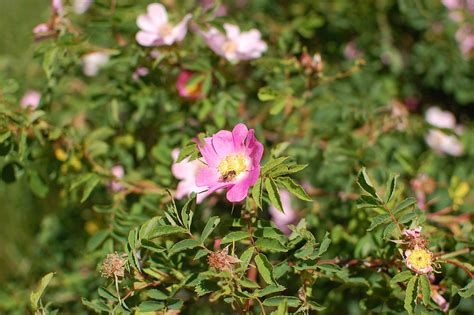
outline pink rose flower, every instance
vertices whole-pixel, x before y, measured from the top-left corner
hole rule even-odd
[[[204,190],[203,188],[196,185],[196,178],[198,173],[201,169],[206,167],[204,163],[198,160],[189,161],[189,157],[181,161],[173,163],[172,168],[172,174],[180,181],[177,187],[175,196],[177,199],[181,199],[189,195],[194,192],[197,194],[196,201],[199,205],[210,193]],[[179,155],[179,150],[175,148],[172,152],[173,161],[176,161]]]
[[[403,233],[405,236],[413,238],[418,238],[422,235],[421,234],[422,227],[416,227],[418,228],[405,230],[404,229]]]
[[[202,91],[202,81],[198,82],[191,85],[188,84],[193,75],[193,73],[189,71],[185,70],[182,70],[179,75],[176,83],[176,87],[178,91],[180,96],[185,98],[194,99],[194,100],[202,98],[201,89]]]
[[[152,46],[171,45],[176,42],[182,41],[187,32],[187,25],[192,16],[191,14],[186,15],[177,26],[172,26],[168,21],[168,15],[164,5],[157,3],[148,5],[146,14],[139,15],[137,19],[137,25],[141,30],[136,35],[136,39],[139,44],[143,46]]]
[[[285,190],[280,190],[280,196],[284,211],[284,212],[279,211],[278,209],[273,206],[270,206],[269,209],[270,214],[274,223],[282,232],[289,235],[291,231],[288,227],[289,224],[294,224],[298,220],[298,216],[297,212],[292,208],[291,201],[291,196],[289,192]]]
[[[132,77],[133,80],[138,81],[140,77],[143,77],[148,75],[149,73],[149,69],[145,67],[139,67],[133,72]]]
[[[122,179],[124,176],[125,172],[123,166],[119,165],[116,165],[112,167],[111,172],[113,176],[117,179]],[[110,181],[109,186],[110,189],[115,192],[118,192],[124,189],[125,188],[122,184],[115,180],[111,180],[113,181]]]
[[[20,105],[22,108],[26,108],[30,107],[33,111],[34,110],[39,106],[41,98],[41,94],[38,91],[34,90],[28,90],[23,96],[21,100],[20,101]]]
[[[89,8],[93,2],[93,0],[74,0],[73,6],[74,8],[74,12],[77,14],[82,14],[86,12]]]
[[[65,12],[64,9],[62,2],[62,0],[52,0],[51,4],[52,4],[53,9],[57,14],[61,16],[64,15]]]
[[[457,137],[453,135],[449,135],[439,130],[435,130],[431,129],[428,133],[425,138],[425,140],[430,147],[437,153],[443,155],[441,154],[446,154],[454,156],[461,156],[464,152],[464,148],[462,143]]]
[[[450,10],[457,9],[459,9],[463,7],[462,1],[460,0],[442,0],[443,5]]]
[[[87,54],[82,57],[83,65],[83,73],[87,76],[91,77],[97,75],[101,67],[102,68],[109,60],[109,56],[107,53],[98,51],[99,52],[95,52],[89,53]]]
[[[461,52],[465,55],[469,55],[471,53],[470,52],[474,50],[474,28],[472,25],[464,24],[464,25],[460,27],[457,31],[455,35],[457,41],[458,41]]]
[[[426,111],[425,116],[425,118],[427,122],[433,126],[440,128],[453,129],[456,127],[456,119],[454,115],[450,112],[441,110],[439,107],[431,107]]]
[[[432,252],[425,248],[421,247],[416,247],[405,251],[405,262],[406,266],[415,272],[419,274],[425,274],[433,271],[432,264],[432,260],[433,256]]]
[[[33,28],[33,33],[36,34],[46,33],[50,31],[50,28],[48,24],[46,23],[42,23],[37,25]]]
[[[203,38],[211,49],[217,54],[232,62],[237,62],[243,60],[249,60],[259,58],[267,49],[267,44],[261,40],[261,34],[258,30],[254,29],[247,32],[241,32],[238,26],[226,23],[224,26],[226,33],[225,35],[220,32],[216,28],[212,27],[207,31],[202,33]]]
[[[344,56],[348,59],[355,59],[361,56],[362,54],[358,49],[355,40],[351,40],[351,41],[347,43],[344,49]]]
[[[196,179],[196,185],[199,187],[207,187],[209,193],[225,188],[227,189],[226,198],[231,202],[240,202],[246,198],[250,187],[256,182],[260,174],[260,162],[264,150],[263,146],[255,137],[253,128],[249,130],[244,124],[237,124],[232,131],[222,130],[212,136],[204,139],[204,146],[199,145],[199,149],[207,165],[207,166],[200,170]]]

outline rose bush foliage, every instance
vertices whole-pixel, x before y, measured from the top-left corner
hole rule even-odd
[[[0,141],[2,185],[14,185],[26,196],[32,196],[38,221],[21,254],[5,251],[11,272],[0,290],[0,310],[9,314],[42,313],[183,314],[285,314],[448,313],[469,314],[473,308],[472,228],[474,134],[469,109],[473,102],[473,1],[344,1],[186,1],[78,0],[53,2],[42,23],[33,28],[35,53],[22,82],[0,72]],[[15,67],[5,59],[1,68]],[[13,233],[20,240],[22,230]]]

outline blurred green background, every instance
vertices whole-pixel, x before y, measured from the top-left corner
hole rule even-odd
[[[39,221],[41,217],[37,212],[40,208],[36,207],[30,191],[24,181],[18,181],[11,184],[0,183],[0,212],[2,219],[6,223],[0,231],[0,284],[4,281],[7,275],[13,275],[27,272],[29,268],[28,259],[24,259],[25,255],[29,255],[33,249],[28,242],[38,229]],[[30,68],[33,55],[32,45],[33,37],[32,29],[47,18],[49,2],[42,0],[0,0],[0,69],[4,77],[18,79],[21,90],[35,83],[29,81],[28,73],[35,70]]]

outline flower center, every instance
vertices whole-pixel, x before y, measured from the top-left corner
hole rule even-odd
[[[407,259],[407,261],[414,269],[418,270],[422,270],[431,266],[432,262],[432,255],[428,250],[419,248],[417,249],[413,249],[406,259]]]
[[[235,42],[233,41],[226,41],[222,46],[222,50],[227,54],[231,54],[235,52],[237,48],[237,46]]]
[[[221,176],[220,180],[226,182],[234,180],[238,175],[247,170],[247,161],[243,154],[239,153],[240,154],[232,154],[228,155],[223,159],[220,162],[217,168]]]
[[[161,37],[165,37],[171,35],[173,30],[173,27],[168,23],[165,24],[160,26],[158,30],[158,32]]]

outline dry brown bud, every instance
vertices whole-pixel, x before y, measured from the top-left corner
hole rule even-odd
[[[114,253],[108,254],[102,264],[101,269],[101,277],[112,278],[116,277],[120,278],[124,278],[126,258],[125,260],[123,253],[122,255],[121,255],[116,252]]]
[[[223,249],[219,251],[211,252],[208,257],[208,262],[209,266],[217,269],[221,271],[226,270],[230,270],[233,266],[231,265],[241,262],[240,259],[237,258],[228,254],[229,249],[229,245]]]

